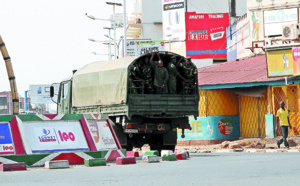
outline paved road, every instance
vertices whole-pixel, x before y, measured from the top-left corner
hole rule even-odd
[[[300,165],[300,153],[214,153],[210,154],[191,154],[192,159],[173,162],[165,162],[148,164],[139,162],[135,165],[116,165],[111,163],[105,167],[95,167],[73,166],[69,169],[49,170],[41,168],[30,168],[26,171],[4,172],[0,172],[0,185],[56,185],[131,185],[218,185],[273,185],[299,185]]]

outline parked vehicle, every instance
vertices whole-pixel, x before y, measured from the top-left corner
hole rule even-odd
[[[102,118],[108,118],[113,126],[122,147],[130,151],[134,147],[139,148],[146,144],[150,144],[150,149],[157,150],[165,149],[174,150],[177,142],[177,128],[181,129],[184,138],[184,129],[190,129],[188,116],[198,117],[198,109],[199,95],[198,86],[195,86],[191,94],[186,94],[184,90],[182,82],[178,79],[177,86],[178,94],[148,94],[144,91],[145,81],[141,80],[134,80],[130,78],[130,68],[132,64],[138,66],[142,58],[150,58],[151,54],[146,54],[138,57],[125,57],[120,59],[104,62],[97,62],[91,63],[83,67],[74,73],[72,78],[60,82],[60,87],[58,92],[57,109],[59,114],[71,114],[88,113],[101,114]],[[182,56],[172,53],[158,52],[163,59],[165,67],[170,59],[170,55],[176,55],[179,60]],[[51,86],[51,96],[54,97],[54,88]],[[138,83],[139,86],[132,86],[133,83]],[[158,61],[157,56],[152,61]],[[134,89],[139,90],[134,93]]]

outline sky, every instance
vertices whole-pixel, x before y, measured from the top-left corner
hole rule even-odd
[[[29,85],[42,84],[51,84],[72,76],[72,70],[80,68],[89,63],[96,61],[104,61],[108,59],[108,55],[94,55],[92,51],[99,53],[108,53],[108,47],[102,43],[89,41],[88,38],[93,38],[97,40],[108,40],[104,35],[109,33],[102,27],[110,27],[110,23],[107,21],[94,20],[87,18],[85,14],[93,15],[98,18],[109,19],[113,11],[112,5],[106,5],[105,0],[13,0],[0,0],[0,34],[6,45],[12,64],[19,94],[24,98],[24,91],[29,89]],[[5,63],[1,55],[0,64],[0,92],[5,91],[10,91],[10,88]],[[123,33],[123,28],[118,28],[116,38],[120,38]],[[131,1],[127,1],[127,12],[132,9]],[[116,7],[116,13],[123,13],[123,7]],[[113,2],[123,3],[123,0],[113,0]]]

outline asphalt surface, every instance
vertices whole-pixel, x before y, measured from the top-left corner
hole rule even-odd
[[[109,163],[107,167],[86,167],[82,165],[72,166],[68,169],[54,169],[50,170],[42,168],[30,168],[26,171],[0,172],[0,185],[65,185],[136,185],[223,185],[273,185],[298,185],[300,172],[300,153],[207,153],[209,154],[192,153],[190,159],[186,160],[180,160],[173,162],[147,163],[142,163],[139,157],[136,164],[128,165],[117,165],[113,163]]]

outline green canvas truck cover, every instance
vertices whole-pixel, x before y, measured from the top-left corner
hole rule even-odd
[[[127,85],[128,71],[128,67],[137,57],[130,56],[110,61],[102,62],[95,62],[87,65],[83,67],[76,72],[73,77],[72,98],[73,107],[82,107],[98,105],[102,105],[125,104],[127,101]]]

